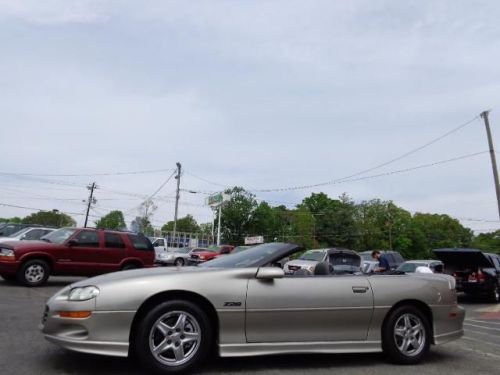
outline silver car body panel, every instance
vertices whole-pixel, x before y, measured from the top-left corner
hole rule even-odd
[[[285,277],[280,279],[260,280],[255,278],[258,268],[215,269],[203,267],[185,267],[181,268],[159,268],[123,271],[84,280],[63,289],[49,300],[41,329],[48,340],[75,351],[118,356],[128,356],[131,326],[137,311],[146,300],[164,293],[188,293],[203,298],[213,306],[218,320],[218,342],[220,356],[243,356],[285,353],[336,353],[381,351],[381,328],[388,312],[398,303],[403,302],[426,304],[431,309],[434,341],[437,345],[459,337],[463,334],[464,310],[457,305],[453,278],[446,275],[343,275],[299,277]],[[71,288],[96,285],[101,292],[95,299],[81,302],[67,301]],[[84,319],[61,318],[58,311],[92,311],[92,316]]]

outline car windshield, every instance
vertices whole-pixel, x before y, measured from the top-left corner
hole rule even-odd
[[[364,261],[374,261],[373,257],[371,256],[371,252],[369,253],[360,253],[359,255],[361,256]]]
[[[264,260],[283,250],[286,244],[278,243],[271,243],[267,244],[259,245],[235,254],[229,254],[199,265],[200,267],[219,268],[240,268],[257,266]]]
[[[423,263],[404,263],[398,267],[397,270],[403,272],[410,273],[414,273],[417,267],[423,266],[427,266],[427,264]]]
[[[57,230],[56,230],[42,237],[41,236],[41,240],[52,243],[55,243],[60,244],[67,240],[76,230],[75,228],[62,228]]]
[[[316,251],[310,250],[305,252],[298,258],[302,260],[320,261],[323,259],[325,251]]]

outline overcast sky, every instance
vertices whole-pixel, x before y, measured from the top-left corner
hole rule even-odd
[[[313,192],[323,191],[334,198],[345,192],[357,202],[378,198],[392,201],[411,212],[447,213],[474,230],[499,229],[496,199],[484,123],[477,115],[489,108],[495,145],[500,146],[500,3],[496,1],[215,1],[142,1],[0,0],[0,150],[0,204],[67,211],[82,225],[87,183],[97,181],[95,217],[116,208],[125,211],[129,222],[144,196],[151,194],[172,174],[171,170],[140,174],[83,176],[93,174],[173,169],[178,160],[186,171],[181,180],[181,188],[205,192],[221,190],[221,185],[239,185],[251,190],[296,187],[332,181],[375,167],[432,141],[474,118],[469,124],[421,150],[385,166],[358,176],[363,177],[410,169],[404,172],[303,189],[255,193],[258,198],[292,206]],[[191,214],[200,222],[211,221],[211,210],[203,206],[205,195],[181,192],[180,215]],[[173,219],[174,178],[158,194],[155,226]],[[24,216],[35,210],[0,206],[0,217]],[[477,153],[481,154],[420,169],[412,168]],[[22,176],[14,174],[64,175],[71,174],[80,176]]]

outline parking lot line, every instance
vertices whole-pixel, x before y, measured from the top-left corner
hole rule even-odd
[[[465,336],[461,338],[463,339],[484,344],[485,342],[482,340],[475,339],[470,337]],[[481,351],[480,353],[492,356],[496,358],[500,358],[500,355],[488,352]],[[476,350],[468,348],[463,348],[470,351],[478,352]],[[494,346],[500,347],[500,345],[495,344],[493,343],[489,343],[488,341],[488,344],[490,344]]]
[[[499,336],[497,335],[492,335],[487,333],[474,330],[469,330],[471,329],[464,328],[464,331],[476,334],[484,335],[498,340]],[[500,345],[494,343],[488,342],[489,343],[499,346],[500,346]],[[465,336],[468,337],[470,336]],[[487,341],[482,341],[485,342]]]
[[[465,319],[465,322],[473,322],[485,324],[489,324],[500,325],[500,322],[496,322],[487,320],[467,319]]]
[[[484,326],[467,323],[464,323],[464,326],[469,326],[479,328],[490,330],[500,331],[500,328],[495,328],[486,326],[486,327]]]

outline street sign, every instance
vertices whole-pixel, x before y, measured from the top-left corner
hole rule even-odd
[[[264,237],[262,236],[254,236],[252,237],[245,237],[244,241],[245,245],[251,245],[260,244],[264,243]]]
[[[207,198],[207,205],[211,206],[212,207],[217,207],[221,205],[223,203],[229,200],[229,195],[222,193],[217,193],[213,195],[212,195]]]

